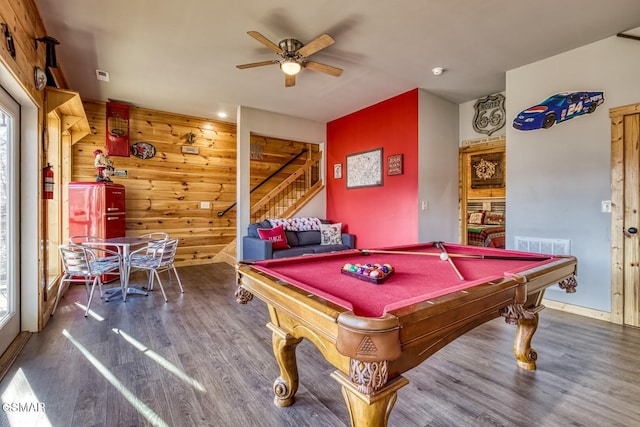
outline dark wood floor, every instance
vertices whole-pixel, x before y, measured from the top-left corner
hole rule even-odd
[[[33,335],[0,385],[0,398],[4,404],[44,403],[44,411],[0,411],[0,426],[136,426],[140,425],[177,426],[349,426],[349,417],[337,383],[329,377],[332,370],[312,345],[304,341],[298,348],[300,383],[296,404],[288,408],[275,408],[271,386],[279,371],[272,354],[266,306],[257,299],[245,307],[234,303],[235,275],[232,267],[225,264],[179,268],[186,293],[180,294],[175,283],[166,285],[169,302],[165,303],[159,290],[148,296],[130,296],[125,304],[119,298],[107,303],[97,298],[92,308],[98,317],[83,318],[83,310],[76,302],[85,303],[86,295],[83,287],[72,287],[44,332]],[[540,326],[532,342],[538,351],[538,371],[531,372],[518,369],[511,349],[515,328],[497,318],[458,339],[406,375],[411,384],[401,389],[389,423],[394,426],[640,426],[640,331],[547,309],[541,313]]]

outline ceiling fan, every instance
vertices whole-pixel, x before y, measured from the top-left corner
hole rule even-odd
[[[247,34],[255,39],[282,57],[281,59],[264,61],[239,65],[236,67],[242,69],[251,68],[275,64],[279,64],[281,69],[285,74],[285,86],[290,87],[295,86],[295,77],[302,68],[305,68],[338,77],[342,74],[343,70],[339,68],[309,60],[308,57],[336,42],[333,38],[327,34],[323,34],[305,45],[298,40],[290,38],[280,41],[277,45],[258,32],[250,30]]]

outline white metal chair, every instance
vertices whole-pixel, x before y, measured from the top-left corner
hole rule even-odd
[[[132,252],[130,258],[130,265],[132,269],[145,270],[149,272],[149,281],[147,289],[153,290],[154,280],[155,276],[160,286],[165,301],[168,301],[160,278],[159,273],[166,271],[172,271],[178,282],[181,292],[184,292],[183,286],[175,268],[174,263],[175,256],[178,244],[178,239],[177,238],[150,244],[146,247],[144,247]]]
[[[123,257],[119,247],[115,246],[111,246],[105,243],[104,239],[99,237],[88,235],[76,235],[69,237],[69,244],[73,244],[82,245],[88,246],[92,248],[98,247],[118,252],[121,257]],[[103,298],[102,282],[99,287],[100,293],[100,297]],[[120,275],[120,270],[110,273],[114,275]],[[115,278],[110,279],[115,281]],[[105,253],[101,255],[106,256]]]
[[[169,238],[169,234],[165,232],[152,232],[140,236],[138,237],[147,238],[148,238],[160,241],[161,240],[168,240]]]
[[[87,317],[92,300],[96,284],[97,284],[101,290],[102,284],[101,276],[107,273],[111,273],[117,271],[121,266],[122,259],[119,253],[102,247],[90,247],[84,245],[72,244],[58,246],[64,267],[64,274],[59,285],[57,297],[51,315],[53,316],[62,294],[65,283],[68,283],[80,281],[84,282],[88,295],[88,300],[85,312],[85,317]]]

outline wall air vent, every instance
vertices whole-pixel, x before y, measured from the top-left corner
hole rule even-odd
[[[516,250],[520,251],[531,252],[553,255],[571,255],[571,240],[565,239],[555,239],[532,237],[515,236],[514,242]],[[556,284],[548,288],[549,290],[565,292]]]

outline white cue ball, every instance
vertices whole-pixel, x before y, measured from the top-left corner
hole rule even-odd
[[[440,259],[444,261],[448,260],[448,254],[443,252],[443,253],[440,254]]]

